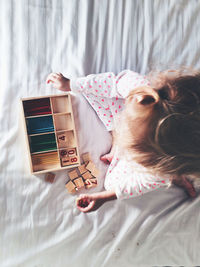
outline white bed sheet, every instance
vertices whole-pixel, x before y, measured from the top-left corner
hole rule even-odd
[[[0,161],[0,267],[18,266],[37,267],[105,267],[118,267],[179,265],[192,266],[200,264],[200,244],[199,240],[200,228],[200,198],[191,201],[182,190],[174,187],[150,193],[135,199],[106,203],[98,211],[88,214],[80,213],[75,207],[74,202],[76,197],[68,194],[64,186],[67,179],[66,171],[57,172],[56,181],[53,185],[45,183],[43,175],[37,176],[30,175],[20,115],[20,98],[24,97],[54,94],[58,92],[45,84],[45,77],[52,71],[62,72],[69,77],[82,76],[87,74],[111,71],[116,73],[129,68],[144,74],[151,68],[183,64],[199,67],[199,49],[200,39],[199,28],[200,2],[193,0],[124,0],[65,0],[21,0],[17,1],[4,0],[0,2]],[[90,152],[94,161],[101,170],[97,192],[103,188],[103,179],[106,168],[99,160],[99,156],[109,150],[112,140],[93,110],[80,94],[72,98],[80,149],[81,152]]]

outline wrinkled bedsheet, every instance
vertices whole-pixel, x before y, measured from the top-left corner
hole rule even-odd
[[[80,213],[75,206],[75,196],[66,193],[65,184],[68,179],[66,171],[56,172],[56,182],[52,185],[44,182],[44,175],[35,176],[30,174],[20,111],[20,98],[60,93],[45,83],[46,76],[52,71],[60,72],[69,77],[83,76],[92,73],[111,71],[117,73],[127,68],[145,74],[151,69],[183,65],[191,65],[199,69],[199,53],[200,37],[199,30],[200,2],[193,0],[123,0],[60,0],[56,1],[50,0],[0,0],[0,173],[0,267],[22,267],[86,267],[181,266],[192,266],[200,264],[200,244],[199,240],[200,226],[200,196],[192,200],[179,188],[173,187],[149,193],[137,198],[106,203],[97,211],[87,214]],[[76,127],[77,129],[80,152],[90,152],[93,160],[101,171],[101,175],[98,179],[99,185],[93,191],[102,191],[106,166],[99,161],[99,156],[109,151],[111,144],[111,137],[83,96],[78,94],[72,96]]]

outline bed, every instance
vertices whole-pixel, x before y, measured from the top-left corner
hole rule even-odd
[[[120,201],[112,201],[105,204],[97,211],[86,214],[79,212],[75,206],[76,195],[69,195],[64,186],[68,179],[67,171],[56,172],[56,180],[52,185],[44,182],[44,175],[30,175],[27,154],[21,121],[20,98],[26,97],[50,95],[60,93],[44,82],[50,72],[60,72],[69,77],[77,77],[89,74],[111,71],[118,73],[124,69],[130,69],[145,74],[151,69],[173,66],[190,65],[199,69],[200,41],[199,28],[200,2],[195,0],[123,0],[67,0],[25,0],[15,1],[0,1],[0,68],[1,72],[0,85],[0,215],[0,267],[86,267],[181,266],[194,266],[200,264],[200,244],[199,240],[200,224],[200,197],[190,200],[184,191],[175,186],[146,194],[141,197]],[[99,160],[99,156],[109,151],[111,144],[111,137],[84,97],[79,94],[72,95],[72,99],[80,153],[89,152],[93,160],[101,171],[97,188],[90,191],[99,191],[103,189],[103,182],[107,167]],[[197,193],[200,189],[196,184]]]

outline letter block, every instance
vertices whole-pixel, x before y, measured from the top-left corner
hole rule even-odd
[[[89,171],[85,172],[87,173],[82,174],[82,176],[85,180],[90,179],[93,177]]]
[[[68,173],[69,176],[71,180],[72,180],[78,177],[78,174],[75,168],[74,170]]]
[[[84,164],[80,166],[79,165],[78,169],[81,175],[82,174],[84,173],[88,171],[87,170],[85,167],[85,164]]]
[[[75,193],[77,189],[76,188],[75,184],[71,181],[68,182],[68,184],[67,182],[65,186],[70,194],[73,193]]]
[[[73,181],[78,189],[84,188],[85,186],[83,179],[80,177],[73,180]]]
[[[53,173],[47,173],[45,176],[45,181],[51,183],[53,183],[55,178],[55,174]]]
[[[91,159],[90,154],[88,153],[84,153],[83,155],[82,153],[82,158],[84,163],[88,163]]]

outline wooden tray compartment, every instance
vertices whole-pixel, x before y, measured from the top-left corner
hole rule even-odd
[[[72,130],[73,128],[73,124],[71,114],[64,114],[60,115],[60,114],[58,115],[54,115],[55,130],[57,131],[68,130]]]
[[[56,169],[61,167],[60,163],[60,159],[59,159],[57,151],[53,152],[41,153],[32,155],[32,162],[33,170],[34,172],[39,171],[43,171],[56,168]]]
[[[54,125],[52,115],[48,115],[50,116],[34,117],[30,117],[26,119],[27,128],[28,132],[29,135],[33,134],[37,134],[50,132],[54,132]]]
[[[77,164],[79,161],[77,150],[78,149],[74,148],[70,147],[72,148],[63,149],[59,149],[59,154],[61,162],[61,166],[68,166],[70,165]]]
[[[52,110],[54,114],[59,113],[70,113],[72,112],[71,107],[69,103],[69,96],[67,95],[65,96],[61,96],[51,97],[51,100]]]
[[[55,133],[50,133],[52,134],[47,134],[39,135],[29,136],[29,141],[31,152],[32,153],[38,152],[47,151],[57,150],[57,145],[55,135]]]
[[[23,102],[24,114],[25,112],[25,117],[32,116],[36,116],[50,114],[52,113],[51,108],[50,102],[50,98],[42,98],[38,99],[34,99],[28,100]]]
[[[61,148],[69,148],[74,147],[76,146],[76,142],[74,132],[73,130],[69,131],[62,131],[56,132],[58,148],[60,149]]]

